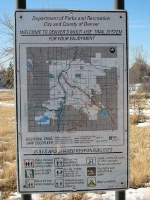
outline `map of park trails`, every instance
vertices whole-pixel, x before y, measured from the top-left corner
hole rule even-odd
[[[27,70],[28,114],[28,132],[62,132],[83,131],[118,130],[118,112],[117,108],[118,104],[118,92],[119,84],[118,86],[119,71],[117,51],[117,45],[113,46],[110,45],[106,46],[86,46],[46,47],[26,47],[27,59]]]

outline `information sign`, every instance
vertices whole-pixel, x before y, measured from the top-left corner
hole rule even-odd
[[[15,30],[16,58],[16,94],[17,122],[18,172],[18,185],[19,191],[23,193],[38,192],[51,192],[109,190],[124,189],[128,187],[128,134],[127,111],[127,15],[126,11],[30,11],[18,10],[15,14],[16,26]]]

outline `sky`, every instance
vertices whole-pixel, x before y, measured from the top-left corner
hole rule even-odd
[[[128,40],[129,46],[129,56],[130,58],[134,51],[137,47],[142,47],[144,56],[147,61],[148,64],[150,64],[150,10],[149,12],[150,6],[150,0],[124,0],[125,4],[125,10],[127,10],[128,14],[128,34],[129,42]],[[26,8],[29,9],[65,9],[96,10],[113,10],[114,8],[114,0],[74,0],[76,1],[70,0],[26,0]],[[0,17],[2,17],[4,13],[9,15],[10,16],[14,17],[14,12],[16,8],[16,0],[0,0]],[[1,42],[3,40],[1,39],[0,39]]]

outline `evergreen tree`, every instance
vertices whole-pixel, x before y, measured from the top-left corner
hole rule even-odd
[[[0,88],[7,86],[6,85],[6,69],[2,67],[0,69]]]
[[[14,86],[14,71],[12,62],[10,62],[8,69],[7,67],[6,76],[6,84],[8,88],[13,88]]]

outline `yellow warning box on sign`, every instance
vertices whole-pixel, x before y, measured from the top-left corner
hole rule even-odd
[[[95,187],[96,185],[96,180],[93,176],[93,178],[88,178],[88,182],[87,180],[88,184],[88,187]]]

